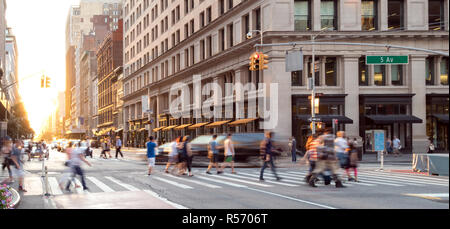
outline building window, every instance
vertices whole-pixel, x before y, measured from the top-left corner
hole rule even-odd
[[[212,40],[211,36],[208,36],[207,39],[207,48],[206,46],[207,52],[207,57],[211,57],[212,55]]]
[[[367,57],[363,56],[359,58],[359,86],[368,86],[369,84],[369,67],[370,66],[366,65],[366,58]]]
[[[233,0],[228,0],[228,10],[231,10],[233,7]]]
[[[212,20],[212,14],[211,7],[208,7],[206,11],[206,22],[209,24]]]
[[[444,9],[445,9],[443,0],[429,0],[428,3],[429,17],[428,21],[429,25],[429,30],[443,30],[444,28]]]
[[[225,38],[224,29],[220,29],[222,30],[219,30],[219,51],[223,51],[225,48]]]
[[[404,27],[403,20],[404,13],[403,12],[403,4],[404,4],[403,0],[389,0],[388,3],[388,30],[395,29],[401,29]]]
[[[330,0],[322,0],[321,3],[320,13],[321,19],[321,29],[336,30],[337,25],[337,21],[336,14],[337,16],[336,5],[336,1]]]
[[[336,70],[337,62],[337,58],[335,57],[328,57],[326,58],[325,67],[325,84],[328,86],[337,86],[337,68]]]
[[[205,58],[205,40],[201,40],[200,43],[200,60],[204,60]]]
[[[403,66],[401,65],[391,65],[391,84],[394,85],[403,85]]]
[[[219,0],[219,16],[223,15],[225,11],[225,1],[223,0]]]
[[[243,35],[242,33],[244,40],[246,39],[246,35],[250,32],[249,15],[248,14],[242,17],[243,24],[242,22],[243,30]]]
[[[375,0],[362,0],[361,4],[361,8],[362,18],[361,16],[362,24],[362,30],[365,31],[369,31],[376,30],[377,28],[377,5]]]
[[[234,35],[233,31],[234,29],[233,24],[229,24],[231,25],[228,25],[228,48],[231,48],[233,46],[234,40]]]
[[[292,87],[293,86],[302,86],[303,71],[293,71],[295,72],[291,72]]]
[[[448,85],[448,77],[449,63],[449,59],[448,57],[444,57],[441,59],[440,66],[440,81],[441,85]]]
[[[434,56],[430,56],[425,59],[426,77],[426,85],[434,85]]]
[[[386,76],[385,65],[374,65],[374,84],[378,86],[384,86],[386,83]]]
[[[255,29],[257,30],[261,30],[261,9],[259,8],[257,9],[256,9],[254,13],[255,13]]]
[[[200,28],[203,28],[205,25],[205,14],[206,13],[202,12],[200,14],[199,20],[200,18]]]
[[[310,30],[311,26],[311,19],[310,15],[311,9],[310,10],[311,5],[309,0],[296,0],[294,3],[294,30],[297,31],[306,31]]]

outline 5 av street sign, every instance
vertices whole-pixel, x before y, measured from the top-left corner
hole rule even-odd
[[[379,55],[375,56],[366,56],[366,64],[369,65],[376,65],[395,64],[408,64],[409,62],[409,57],[405,55],[406,56],[390,55]]]

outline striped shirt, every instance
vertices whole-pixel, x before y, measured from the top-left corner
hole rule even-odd
[[[320,143],[319,139],[314,139],[308,143],[307,147],[309,154],[309,160],[312,161],[317,161],[318,157],[317,151],[317,147],[321,144]]]

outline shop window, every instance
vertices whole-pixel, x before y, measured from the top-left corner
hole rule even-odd
[[[363,56],[359,58],[359,85],[362,86],[368,86],[369,77],[368,73],[369,73],[368,69],[368,65],[366,65],[365,60],[365,56]]]
[[[385,82],[386,77],[385,70],[385,65],[374,65],[374,81],[375,85],[380,86],[384,86],[386,81]]]
[[[434,85],[434,57],[432,56],[430,56],[426,58],[425,63],[425,71],[426,77],[425,75],[426,81],[426,85]]]
[[[407,105],[405,104],[400,104],[399,107],[399,114],[403,115],[407,115]]]
[[[292,86],[302,86],[302,79],[303,71],[293,71],[292,73],[291,71],[292,82]]]
[[[401,65],[392,65],[391,68],[391,81],[392,85],[402,85],[403,83],[403,66]]]
[[[322,0],[321,2],[320,9],[321,25],[321,29],[334,30],[336,30],[337,21],[336,14],[337,16],[336,7],[336,2],[338,1],[330,0]]]
[[[440,68],[440,81],[441,85],[448,85],[448,78],[449,62],[449,58],[447,57],[445,57],[441,59]]]
[[[306,31],[310,30],[311,26],[311,18],[310,14],[311,10],[311,5],[309,0],[295,0],[294,5],[294,30],[297,31]]]
[[[366,104],[364,108],[365,112],[364,111],[365,115],[375,115],[377,113],[376,109],[376,105]]]
[[[363,32],[364,31],[369,31],[376,30],[377,28],[377,5],[375,0],[363,0],[361,3],[361,14],[362,12],[361,19],[362,23],[361,23]]]
[[[310,115],[311,113],[310,106],[302,105],[300,105],[298,109],[298,114],[301,115]]]
[[[404,27],[403,22],[403,0],[389,0],[388,3],[388,30],[395,29],[401,29]]]
[[[429,26],[429,30],[443,30],[444,28],[444,9],[445,9],[443,0],[429,0],[428,3],[428,10],[429,10],[428,14],[429,18],[428,20]]]
[[[336,57],[327,58],[329,57],[326,58],[325,67],[325,82],[327,86],[337,86],[337,72],[336,65],[337,67],[336,61],[337,61]]]

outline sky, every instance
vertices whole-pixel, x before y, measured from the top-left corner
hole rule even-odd
[[[8,27],[11,27],[16,37],[18,49],[19,82],[19,91],[28,113],[31,126],[38,135],[49,115],[56,106],[57,91],[65,91],[65,26],[68,13],[71,5],[78,5],[79,0],[7,0],[6,18]],[[51,89],[40,89],[40,79],[43,73],[47,74],[51,79]]]

